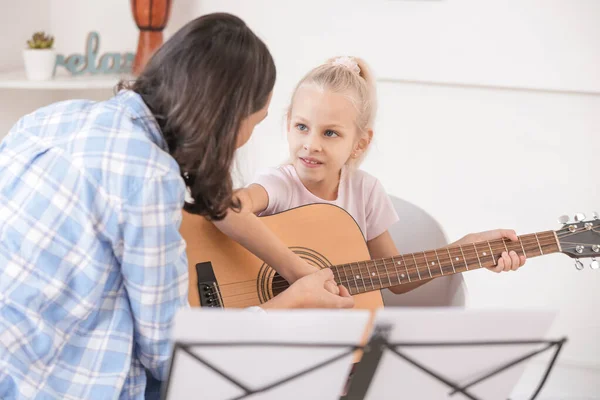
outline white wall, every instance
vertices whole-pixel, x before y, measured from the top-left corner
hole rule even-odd
[[[10,6],[3,4],[0,15],[0,35],[3,39],[0,43],[0,72],[23,69],[22,50],[26,48],[26,42],[35,31],[45,31],[55,36],[55,47],[59,53],[66,49],[68,53],[77,52],[84,53],[85,35],[76,38],[78,33],[91,28],[76,24],[80,23],[79,15],[91,12],[98,13],[101,9],[83,7],[78,9],[77,5],[86,4],[82,2],[73,2],[62,4],[44,0],[21,0],[17,2],[11,2]],[[73,98],[82,97],[98,100],[108,98],[113,91],[107,89],[88,92],[77,91],[62,91],[7,89],[0,89],[0,139],[6,134],[19,117],[49,103]],[[98,23],[101,27],[110,26],[109,14]],[[76,47],[65,46],[65,42],[74,41],[80,42]],[[77,25],[80,31],[74,34],[68,30]],[[65,12],[66,9],[75,13]]]
[[[4,5],[0,14],[0,37],[4,38],[0,42],[0,71],[21,68],[23,64],[21,51],[26,47],[26,42],[35,31],[48,30],[50,24],[49,17],[50,3],[33,0],[24,0],[19,2],[14,2],[10,6]],[[39,99],[32,102],[29,94],[19,91],[0,89],[0,138],[5,134],[20,115],[35,109],[37,104],[41,105],[51,101],[51,97],[43,94]]]
[[[277,164],[286,158],[287,147],[280,122],[294,83],[309,69],[335,54],[350,54],[364,57],[382,79],[379,88],[380,109],[374,146],[363,168],[379,177],[390,193],[419,205],[438,220],[453,240],[469,232],[507,226],[521,233],[553,229],[557,215],[600,210],[598,152],[600,145],[600,2],[593,0],[534,0],[485,2],[473,0],[418,1],[318,1],[284,2],[261,0],[183,0],[175,2],[167,36],[192,18],[208,12],[229,11],[243,18],[268,44],[277,62],[278,79],[268,120],[264,121],[239,156],[239,180],[247,182],[258,168]],[[552,307],[560,312],[551,336],[569,335],[569,342],[560,357],[560,366],[551,381],[559,398],[598,393],[590,377],[600,377],[600,317],[595,308],[600,299],[600,276],[598,271],[576,271],[567,257],[558,255],[530,260],[520,272],[496,275],[484,270],[465,274],[472,307]],[[138,36],[127,1],[82,2],[74,0],[51,0],[49,26],[57,38],[57,50],[67,53],[82,52],[87,31],[96,29],[101,35],[101,51],[134,51]],[[29,101],[12,108],[13,97],[23,93],[1,91],[0,96],[0,128],[15,121],[25,107],[47,101],[48,93],[27,92]],[[27,18],[29,8],[24,6],[9,16],[0,16],[0,22]],[[103,98],[110,92],[95,91],[51,95]],[[10,50],[10,64],[15,64],[21,57]]]
[[[0,16],[0,35],[3,39],[0,43],[0,49],[2,68],[7,69],[22,66],[21,50],[26,48],[26,42],[35,31],[47,31],[50,26],[50,3],[45,1],[33,0],[22,0],[18,2],[12,2],[9,6],[4,2]]]

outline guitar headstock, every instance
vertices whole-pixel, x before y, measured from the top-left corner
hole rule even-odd
[[[559,218],[559,222],[563,224],[563,227],[555,232],[561,247],[562,253],[576,259],[575,265],[578,270],[584,269],[583,263],[578,259],[583,258],[592,258],[590,266],[593,270],[600,268],[600,263],[594,257],[600,257],[600,218],[598,213],[594,212],[591,219],[586,220],[586,216],[580,213],[576,214],[571,222],[567,216],[563,216]]]

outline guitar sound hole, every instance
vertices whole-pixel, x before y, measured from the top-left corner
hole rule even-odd
[[[272,289],[273,296],[276,296],[281,293],[286,289],[289,287],[289,283],[282,277],[277,273],[273,276],[271,289]]]
[[[261,304],[269,300],[282,292],[289,287],[289,283],[267,264],[263,264],[259,270],[257,282],[257,293]],[[332,265],[326,257],[317,251],[303,247],[290,247],[290,249],[308,263],[320,269],[331,267]]]

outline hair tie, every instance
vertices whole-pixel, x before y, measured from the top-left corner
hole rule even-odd
[[[331,62],[334,65],[340,65],[345,67],[349,69],[358,75],[360,75],[361,70],[356,61],[352,58],[348,56],[340,56],[342,57],[338,57]]]

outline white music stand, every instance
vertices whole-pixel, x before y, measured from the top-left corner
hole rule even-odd
[[[540,378],[540,386],[531,390],[533,400],[540,391],[566,338],[554,341],[543,340],[555,317],[555,312],[546,310],[499,310],[410,308],[412,309],[385,309],[377,312],[373,334],[351,380],[346,400],[378,400],[404,398],[411,399],[450,399],[455,400],[472,399],[507,399],[522,373],[525,366],[523,362],[542,352],[554,349],[555,353],[544,376]]]
[[[231,309],[189,309],[182,311],[176,316],[173,335],[174,341],[173,355],[168,380],[162,387],[162,399],[242,399],[247,398],[264,400],[338,399],[347,380],[353,360],[354,350],[359,347],[369,318],[369,312],[356,310],[297,310],[275,311],[265,313]]]

